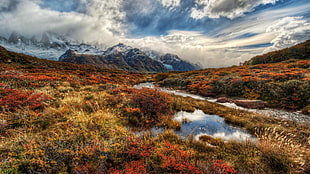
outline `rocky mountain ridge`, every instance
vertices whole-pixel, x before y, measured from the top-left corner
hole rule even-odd
[[[34,36],[30,38],[23,36],[16,32],[12,32],[8,39],[4,37],[0,37],[0,44],[10,51],[21,53],[32,56],[45,59],[74,63],[92,65],[99,67],[118,69],[139,72],[157,72],[180,71],[186,71],[200,69],[201,67],[182,60],[176,55],[159,53],[150,49],[145,50],[131,47],[121,43],[105,50],[101,49],[104,45],[79,43],[65,36],[60,36],[50,32],[43,33],[42,37],[39,39]]]
[[[77,50],[69,50],[59,58],[59,61],[82,64],[86,64],[91,65],[108,68],[113,68],[131,71],[146,72],[157,72],[180,71],[187,71],[200,69],[199,65],[194,65],[180,59],[177,55],[167,54],[149,55],[151,54],[147,53],[140,49],[131,47],[121,43],[109,48],[100,55],[92,55],[78,52]]]

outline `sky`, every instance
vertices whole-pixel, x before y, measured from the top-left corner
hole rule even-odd
[[[108,47],[121,42],[137,48],[149,48],[160,52],[176,54],[182,58],[193,63],[198,63],[204,67],[222,67],[236,65],[249,59],[254,56],[288,47],[304,41],[310,39],[310,0],[305,0],[0,0],[0,35],[8,37],[12,31],[16,31],[25,36],[42,35],[43,32],[50,31],[63,35],[67,35],[76,40],[90,43],[95,42],[104,44]]]

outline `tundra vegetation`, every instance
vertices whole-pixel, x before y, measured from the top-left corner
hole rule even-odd
[[[310,129],[308,125],[276,119],[257,114],[225,107],[215,103],[176,96],[151,89],[133,89],[132,85],[143,82],[156,80],[163,85],[186,90],[206,96],[215,96],[225,94],[231,94],[248,98],[263,99],[269,102],[271,106],[292,109],[301,109],[307,107],[305,99],[309,99],[309,70],[310,62],[305,60],[272,64],[212,69],[180,73],[158,74],[142,74],[96,68],[90,66],[86,66],[42,60],[19,54],[12,53],[2,49],[0,55],[0,173],[8,174],[15,173],[80,173],[84,174],[99,173],[206,173],[214,174],[219,173],[306,173],[310,171],[310,164],[309,141]],[[193,111],[198,108],[209,114],[215,114],[224,118],[227,123],[243,128],[258,138],[258,142],[244,142],[230,141],[226,142],[209,136],[203,136],[197,141],[190,137],[183,140],[172,131],[181,127],[181,123],[174,121],[172,116],[178,111]],[[155,136],[149,130],[154,127],[162,127],[165,131]]]

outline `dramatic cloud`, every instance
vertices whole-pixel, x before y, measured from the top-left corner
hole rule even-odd
[[[50,9],[50,3],[37,2],[29,0],[11,1],[9,6],[13,6],[16,8],[11,8],[10,11],[1,11],[0,14],[1,17],[0,22],[1,27],[0,29],[0,33],[6,33],[7,36],[12,31],[16,31],[25,35],[31,36],[32,35],[40,35],[46,31],[52,31],[61,34],[69,35],[77,39],[88,41],[108,42],[117,40],[113,37],[122,35],[125,31],[122,27],[122,21],[124,17],[124,13],[120,11],[122,1],[118,0],[115,0],[111,2],[96,0],[90,2],[81,0],[78,9],[81,9],[82,5],[83,5],[85,13],[79,13],[74,11],[66,12],[62,12]]]
[[[200,19],[206,17],[212,18],[227,17],[231,19],[238,17],[243,15],[244,13],[253,11],[256,6],[272,3],[274,4],[277,0],[195,0],[196,5],[193,9],[192,7],[192,12],[191,17],[195,18],[196,19]]]
[[[276,37],[270,42],[273,43],[273,47],[269,48],[268,51],[273,49],[274,50],[288,47],[296,44],[306,40],[310,38],[310,23],[309,23],[301,17],[286,17],[284,18],[279,20],[269,27],[267,28],[266,32],[272,32],[276,34]]]
[[[310,12],[309,14],[310,4],[308,0],[288,0],[284,1],[274,0],[156,0],[115,0],[111,1],[102,0],[0,0],[0,36],[8,37],[12,31],[16,31],[23,35],[30,37],[34,35],[40,38],[43,32],[50,31],[62,35],[66,35],[81,42],[100,43],[108,47],[120,42],[140,48],[146,47],[160,52],[177,54],[182,58],[194,63],[199,63],[206,67],[220,67],[239,64],[258,54],[262,54],[266,51],[280,49],[310,39],[309,28]]]
[[[225,37],[215,38],[206,36],[199,32],[181,31],[170,31],[168,35],[163,36],[159,37],[146,37],[139,39],[132,39],[123,41],[137,47],[146,47],[154,49],[161,52],[168,52],[179,55],[181,57],[186,60],[194,63],[198,63],[205,67],[223,67],[233,65],[237,65],[241,62],[243,62],[256,55],[262,53],[262,48],[241,49],[241,47],[248,45],[264,43],[270,41],[265,39],[261,36],[256,36],[249,39],[243,39],[227,41]]]
[[[302,6],[304,7],[299,7],[289,8],[285,10],[281,9],[270,12],[269,15],[260,14],[256,14],[230,24],[225,28],[218,30],[216,35],[206,35],[201,32],[191,31],[171,30],[167,35],[163,35],[159,37],[144,38],[139,40],[131,41],[133,45],[143,47],[150,47],[159,51],[170,52],[178,55],[187,60],[195,63],[199,62],[205,67],[220,67],[232,65],[237,65],[241,62],[243,62],[254,56],[262,54],[267,51],[273,51],[302,42],[310,38],[309,33],[309,23],[304,19],[300,17],[283,17],[287,15],[293,15],[295,10],[301,13],[307,12],[309,8]],[[282,42],[286,43],[284,46]]]

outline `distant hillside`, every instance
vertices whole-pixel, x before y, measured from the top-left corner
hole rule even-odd
[[[252,65],[270,63],[274,63],[283,61],[291,59],[295,59],[308,60],[310,59],[310,40],[307,40],[307,41],[294,46],[277,51],[272,52],[262,55],[254,57],[248,61],[245,62],[244,65]]]
[[[149,74],[133,73],[126,71],[96,67],[89,65],[84,65],[62,62],[36,58],[19,53],[11,52],[0,46],[0,89],[3,87],[12,88],[19,87],[30,89],[41,87],[53,86],[54,87],[63,83],[69,83],[69,86],[91,85],[100,84],[102,88],[111,88],[123,84],[132,85],[137,83],[146,81],[147,75],[153,76]],[[1,93],[0,95],[0,103],[3,102]],[[1,127],[1,117],[0,119],[0,129]],[[1,112],[1,103],[0,105],[0,114]]]

